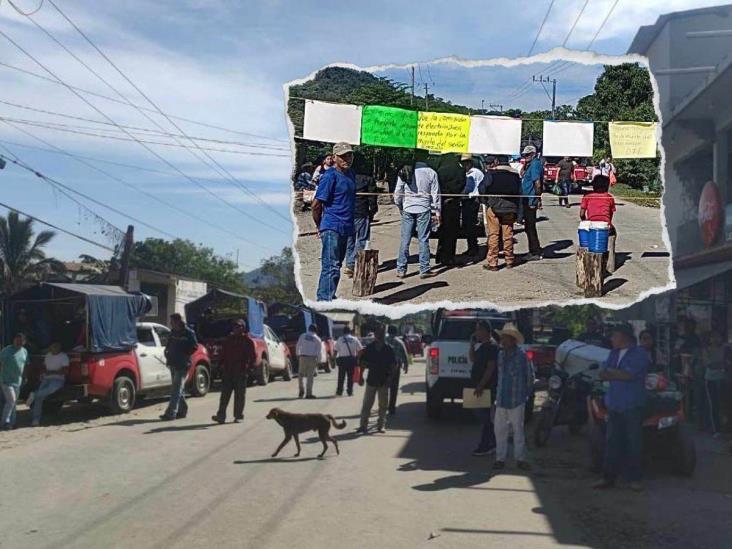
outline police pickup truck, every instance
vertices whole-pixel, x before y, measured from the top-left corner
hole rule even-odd
[[[470,386],[470,381],[472,365],[469,359],[469,347],[471,337],[479,320],[488,320],[494,331],[502,329],[507,322],[516,322],[515,315],[511,313],[503,313],[487,310],[466,310],[450,311],[438,310],[433,317],[433,329],[434,339],[430,341],[425,350],[426,361],[426,411],[429,418],[435,419],[440,417],[444,400],[462,399],[463,389]],[[529,412],[533,411],[533,398],[528,406]]]

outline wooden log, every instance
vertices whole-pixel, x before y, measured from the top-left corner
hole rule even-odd
[[[607,264],[606,269],[609,274],[613,274],[616,269],[616,241],[617,235],[610,235],[609,238],[608,243]]]
[[[588,252],[588,247],[578,247],[576,254],[576,285],[580,288],[584,289],[583,283],[586,278],[585,271],[585,257]]]
[[[373,294],[377,278],[379,262],[378,257],[378,250],[363,250],[358,252],[355,265],[352,294],[357,297],[364,297]]]
[[[585,280],[583,284],[584,296],[587,298],[594,298],[603,296],[604,272],[604,254],[598,253],[587,252],[584,259]]]

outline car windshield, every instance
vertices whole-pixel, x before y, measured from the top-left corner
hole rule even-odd
[[[470,339],[475,330],[477,319],[462,319],[450,318],[444,320],[441,324],[437,339],[444,340],[466,341]],[[486,319],[490,321],[493,330],[498,330],[502,328],[505,323],[505,319],[496,318]]]

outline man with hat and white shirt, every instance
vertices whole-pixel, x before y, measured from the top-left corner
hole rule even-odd
[[[344,383],[347,380],[346,388],[348,396],[352,396],[353,392],[353,381],[354,369],[357,363],[358,356],[363,347],[359,339],[352,335],[352,329],[347,325],[343,330],[343,335],[337,339],[335,344],[336,358],[336,362],[338,369],[338,376],[336,394],[342,397]]]
[[[463,196],[461,202],[461,227],[465,235],[467,243],[467,247],[466,256],[475,257],[478,253],[477,227],[478,215],[480,207],[477,197],[479,193],[478,189],[480,184],[484,178],[483,172],[474,165],[473,155],[464,153],[461,157],[461,163],[466,172],[466,180],[463,192],[467,196]]]
[[[334,145],[335,168],[328,170],[321,176],[312,206],[313,212],[313,219],[317,227],[322,244],[321,271],[316,297],[318,301],[329,301],[335,299],[343,262],[345,258],[349,239],[354,233],[355,185],[355,174],[351,168],[354,157],[353,150],[350,144],[341,142]]]
[[[522,173],[522,200],[525,231],[528,239],[529,253],[525,256],[524,261],[534,261],[542,259],[542,250],[537,231],[537,211],[541,204],[543,164],[537,155],[537,149],[532,145],[527,145],[523,150],[522,155],[525,160],[524,169]]]
[[[524,428],[525,407],[533,389],[534,373],[532,365],[525,353],[519,347],[524,341],[524,337],[514,324],[508,322],[499,333],[501,346],[497,360],[498,379],[496,393],[496,405],[494,423],[496,442],[496,458],[494,469],[499,470],[504,468],[507,456],[509,431],[513,431],[514,453],[518,468],[529,471],[530,466],[527,461]]]

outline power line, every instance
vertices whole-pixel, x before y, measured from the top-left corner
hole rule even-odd
[[[22,15],[27,17],[33,15],[34,15],[39,12],[42,8],[45,0],[40,0],[38,7],[30,12],[26,13],[22,11],[16,6],[12,0],[7,0],[10,6],[11,5],[15,10],[15,11]]]
[[[266,249],[264,246],[243,237],[234,232],[224,228],[194,213],[188,211],[164,200],[152,193],[146,191],[123,179],[113,175],[106,171],[86,161],[85,158],[67,151],[50,143],[28,131],[11,125],[17,130],[42,143],[53,148],[44,150],[59,154],[63,154],[121,184],[139,193],[143,194],[164,205],[178,212],[196,219],[202,223],[230,235],[244,243],[257,247],[261,249]]]
[[[201,148],[199,144],[188,136],[171,118],[167,117],[160,107],[146,94],[82,31],[56,4],[53,0],[48,1],[60,15],[83,37],[87,43],[105,59],[116,71],[130,85],[175,128],[187,139],[208,159],[236,185],[243,191],[251,196],[264,207],[285,221],[291,224],[292,220],[284,215],[262,199],[245,184],[235,177],[227,168],[222,165],[208,152]],[[187,149],[193,156],[202,161],[189,149]]]
[[[79,116],[47,110],[20,104],[0,99],[0,104],[8,105],[12,107],[39,113],[102,125],[113,125],[107,122]],[[260,143],[249,143],[238,141],[222,140],[197,136],[191,136],[194,140],[245,147],[254,147],[267,150],[279,150],[286,151],[291,149],[288,146],[282,145],[271,145]],[[161,130],[154,130],[150,128],[120,124],[121,127],[134,131],[145,132],[167,137],[182,137],[182,135],[176,134]],[[99,132],[99,128],[92,128]],[[87,127],[85,129],[92,129]]]
[[[27,213],[7,204],[0,202],[0,206],[10,211],[13,211],[30,219],[68,235],[78,239],[116,254],[116,250],[107,246],[62,228],[49,222]]]
[[[551,1],[540,26],[538,30],[531,46],[528,52],[527,56],[531,56],[538,40],[545,25],[547,21],[553,6],[556,0],[551,0]]]
[[[154,156],[185,178],[201,188],[206,192],[241,214],[259,223],[279,232],[288,234],[280,228],[262,221],[256,218],[244,210],[226,200],[195,179],[187,175],[178,168],[147,145],[141,142],[128,132],[125,132]],[[75,90],[26,50],[16,42],[0,28],[0,36],[2,36],[49,74],[62,84],[86,104],[109,121],[116,125],[115,121],[98,108],[81,94]]]
[[[27,120],[0,116],[0,120],[11,121],[19,124],[69,133],[118,141],[133,142],[164,146],[169,147],[184,148],[188,147],[182,144],[159,141],[153,141],[146,139],[142,139],[129,132],[125,132],[129,137],[124,137],[119,135],[101,134],[95,132],[108,130],[97,129],[93,132],[76,129],[72,126],[57,123]],[[207,147],[203,150],[225,153],[249,156],[260,156],[269,157],[290,158],[291,154],[260,153],[255,151],[245,151],[229,149],[223,149]]]
[[[29,70],[6,63],[0,61],[0,66],[56,85],[61,85],[79,92],[88,95],[126,106],[130,106],[130,104],[122,100],[79,87],[69,85]],[[288,143],[286,139],[275,138],[258,134],[249,133],[195,120],[189,118],[168,114],[171,118],[199,126],[217,130],[228,133],[257,138],[283,143]],[[157,113],[154,109],[147,108],[133,103],[134,108],[148,112]]]
[[[562,47],[565,47],[574,31],[578,23],[586,9],[589,3],[589,0],[585,0],[585,3],[576,17],[571,27],[562,44]]]

